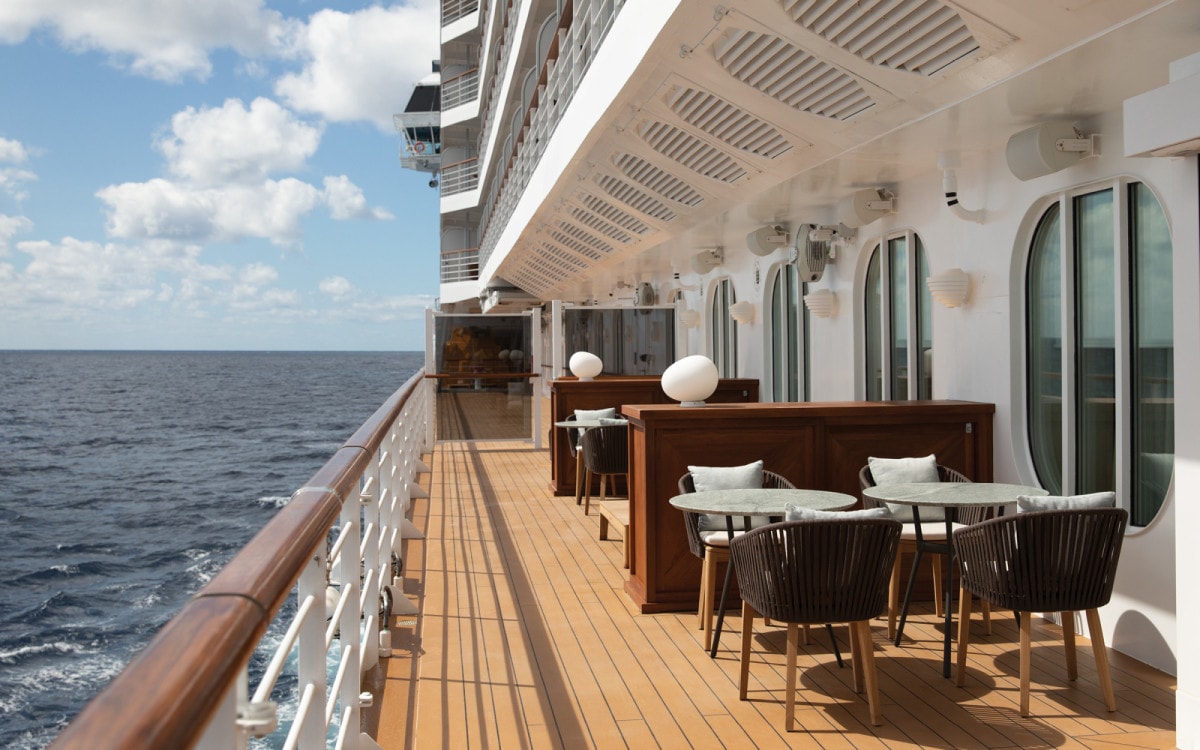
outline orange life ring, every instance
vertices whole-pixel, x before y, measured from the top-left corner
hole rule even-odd
[[[423,153],[426,147],[424,142],[418,142],[414,144],[413,149],[415,153]]]

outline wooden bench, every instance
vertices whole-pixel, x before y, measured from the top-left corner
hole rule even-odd
[[[613,499],[595,503],[599,509],[599,518],[600,522],[599,539],[607,541],[610,524],[618,528],[622,537],[624,549],[624,568],[630,568],[630,544],[629,540],[630,508],[628,498]]]

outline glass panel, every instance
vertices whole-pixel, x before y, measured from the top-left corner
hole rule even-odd
[[[1143,184],[1133,184],[1129,188],[1130,215],[1130,243],[1133,262],[1133,340],[1131,350],[1134,354],[1132,392],[1135,396],[1132,410],[1133,494],[1131,505],[1131,524],[1144,527],[1151,522],[1163,503],[1172,474],[1174,454],[1174,397],[1172,283],[1172,248],[1168,226],[1159,203]]]
[[[530,316],[435,315],[434,332],[438,387],[437,403],[438,437],[442,439],[530,439],[532,435],[532,390],[529,378],[519,376],[532,366],[532,343],[531,320]]]
[[[915,237],[915,251],[917,267],[916,285],[919,292],[916,299],[918,323],[918,332],[920,340],[920,355],[917,360],[918,372],[918,398],[925,400],[932,399],[932,335],[931,308],[932,298],[926,280],[930,274],[925,252],[920,237]]]
[[[675,347],[674,308],[626,308],[567,308],[564,312],[564,353],[567,360],[576,351],[588,351],[600,357],[604,364],[603,373],[607,375],[631,375],[658,376],[674,361]]]
[[[798,273],[794,264],[786,264],[781,266],[775,276],[771,294],[771,334],[772,400],[776,402],[791,402],[799,400],[799,379],[800,367],[799,346],[800,342],[798,333],[800,308]]]
[[[899,237],[888,241],[889,254],[890,308],[890,329],[889,349],[891,378],[889,398],[895,400],[906,400],[910,398],[908,390],[908,343],[909,339],[908,314],[908,289],[909,283],[907,238]]]
[[[1077,389],[1079,396],[1076,431],[1078,450],[1076,470],[1076,491],[1083,493],[1115,489],[1116,440],[1115,431],[1115,351],[1116,321],[1115,276],[1112,191],[1106,190],[1074,198],[1075,214],[1076,289]]]
[[[808,401],[811,397],[811,348],[810,344],[811,316],[807,308],[803,303],[803,295],[809,292],[807,283],[799,283],[797,275],[797,305],[801,315],[802,336],[801,340],[803,371],[803,390],[797,394],[797,400]]]
[[[1030,447],[1035,470],[1041,485],[1054,494],[1062,493],[1062,330],[1060,207],[1056,202],[1042,217],[1035,232],[1031,248],[1027,279],[1028,361],[1028,414]]]
[[[882,400],[882,328],[883,316],[881,260],[880,247],[876,246],[868,266],[864,294],[864,336],[865,350],[864,357],[866,385],[866,399],[872,401]]]
[[[731,281],[724,279],[715,286],[711,311],[712,317],[713,345],[712,349],[714,362],[717,366],[721,378],[736,378],[737,366],[736,352],[737,336],[736,324],[729,315],[729,308],[736,301]]]
[[[800,333],[800,319],[802,304],[800,297],[800,286],[796,266],[787,263],[784,267],[786,278],[786,294],[788,329],[787,386],[787,401],[794,402],[801,399],[799,380],[801,371],[800,347],[803,340]]]

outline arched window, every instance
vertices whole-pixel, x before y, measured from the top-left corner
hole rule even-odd
[[[865,392],[867,400],[908,400],[932,398],[932,341],[930,311],[931,297],[924,280],[929,275],[922,242],[913,232],[885,238],[883,244],[875,247],[868,265],[865,290],[864,331]]]
[[[1174,453],[1172,250],[1168,226],[1160,204],[1144,184],[1120,182],[1114,187],[1064,195],[1040,215],[1031,241],[1026,280],[1027,411],[1030,452],[1039,481],[1054,494],[1115,490],[1129,504],[1132,525],[1147,526],[1163,503],[1172,472]]]
[[[779,266],[774,275],[768,298],[770,334],[771,338],[769,371],[771,375],[770,387],[772,402],[793,402],[807,400],[810,386],[808,353],[809,315],[802,303],[805,285],[800,282],[796,264],[789,263]]]
[[[711,346],[712,358],[718,369],[720,377],[725,378],[737,377],[737,326],[730,316],[729,309],[736,300],[731,280],[725,278],[715,284],[711,306]]]

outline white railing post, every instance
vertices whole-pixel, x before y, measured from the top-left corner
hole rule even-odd
[[[300,723],[298,735],[299,746],[305,748],[324,747],[326,727],[323,719],[322,704],[318,697],[326,695],[326,671],[325,618],[318,613],[324,611],[326,583],[326,566],[322,555],[314,553],[302,571],[298,583],[297,593],[299,602],[313,596],[317,606],[300,626],[298,638],[298,660],[297,665],[298,687],[302,697],[301,708],[308,710],[297,714],[296,721]],[[307,706],[304,700],[305,692],[308,696]]]

